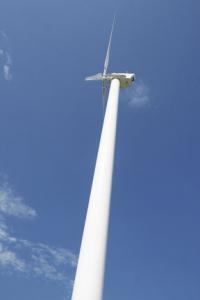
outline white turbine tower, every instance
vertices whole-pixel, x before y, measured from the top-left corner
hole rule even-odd
[[[115,20],[114,19],[112,26],[109,42],[104,65],[104,71],[93,76],[85,78],[88,80],[102,80],[103,97],[105,97],[105,91],[106,83],[110,83],[110,88],[101,135],[96,163],[91,190],[86,218],[80,251],[76,273],[72,295],[72,300],[102,300],[106,251],[110,204],[113,168],[115,145],[117,118],[118,109],[119,89],[121,88],[130,86],[135,79],[135,75],[132,73],[107,73],[108,66],[111,47],[111,43]]]

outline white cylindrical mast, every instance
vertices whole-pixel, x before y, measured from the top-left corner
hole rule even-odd
[[[72,296],[72,300],[101,300],[102,298],[104,275],[106,251],[110,204],[114,156],[116,132],[118,105],[120,82],[118,79],[113,79],[111,83],[107,105],[102,131],[97,158],[93,180],[89,202],[82,240],[79,257]]]

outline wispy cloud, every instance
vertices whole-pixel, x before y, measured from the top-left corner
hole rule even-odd
[[[16,196],[11,188],[6,184],[3,185],[5,186],[0,187],[0,213],[5,213],[3,214],[11,215],[17,217],[24,218],[28,218],[28,219],[36,217],[37,214],[35,210],[32,208],[24,204],[23,201],[22,197],[18,196]]]
[[[26,239],[19,238],[12,235],[6,221],[6,216],[12,216],[21,218],[32,219],[37,216],[36,210],[26,205],[21,197],[15,195],[11,188],[6,184],[0,185],[0,270],[4,270],[19,272],[35,277],[39,277],[56,282],[62,283],[70,288],[71,284],[71,280],[68,275],[71,268],[76,267],[77,258],[72,252],[66,249],[58,247],[54,247],[44,243],[34,243]]]
[[[1,242],[0,244],[0,266],[7,267],[5,268],[9,267],[15,270],[16,271],[25,271],[25,264],[23,260],[19,259],[13,251],[11,251],[5,247],[4,246]]]
[[[11,57],[9,48],[8,43],[8,37],[6,33],[2,30],[0,30],[0,65],[2,69],[4,79],[9,81],[10,80],[12,79],[12,59]]]
[[[7,80],[11,80],[12,78],[11,69],[11,65],[5,64],[3,67],[4,79]]]
[[[138,81],[129,89],[127,91],[126,97],[131,108],[139,108],[144,107],[150,103],[149,89],[146,84],[142,81]]]
[[[18,271],[31,275],[34,277],[38,277],[44,278],[49,280],[66,284],[70,284],[70,279],[68,276],[69,268],[74,268],[76,265],[77,257],[71,252],[63,248],[53,247],[46,244],[40,243],[34,243],[27,240],[17,238],[12,236],[6,231],[0,230],[0,267],[4,267],[4,269]]]

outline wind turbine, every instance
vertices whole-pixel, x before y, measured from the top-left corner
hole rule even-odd
[[[109,218],[112,182],[113,168],[115,145],[118,107],[119,93],[120,88],[124,88],[130,86],[135,79],[135,74],[131,73],[107,73],[109,62],[113,29],[114,31],[115,17],[112,26],[106,55],[103,72],[86,78],[86,80],[102,80],[103,98],[105,95],[106,84],[109,83],[110,87],[103,124],[99,146],[94,174],[89,201],[83,234],[75,278],[71,300],[101,300],[102,298],[105,268],[105,264]]]

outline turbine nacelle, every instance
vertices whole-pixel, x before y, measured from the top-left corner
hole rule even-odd
[[[130,86],[135,79],[135,74],[131,73],[111,73],[106,75],[105,80],[111,81],[111,80],[115,78],[118,79],[119,79],[120,83],[120,87],[122,88],[126,88],[126,87]]]
[[[97,74],[92,76],[86,77],[86,80],[97,81],[104,81],[111,82],[114,78],[119,79],[121,88],[125,88],[131,85],[131,84],[135,79],[135,74],[133,73],[109,73],[105,75],[104,75],[100,73]]]

